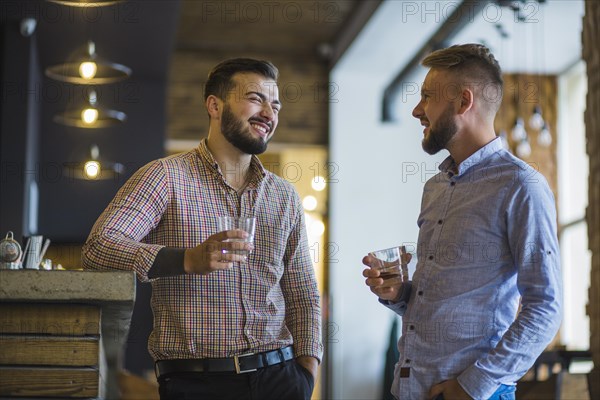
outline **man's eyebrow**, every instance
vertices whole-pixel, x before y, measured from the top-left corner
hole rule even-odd
[[[267,99],[267,98],[263,93],[254,91],[250,91],[246,93],[246,96],[252,95],[256,95],[262,99],[264,101],[268,100]],[[274,104],[281,105],[281,103],[279,100],[275,100],[271,102]]]

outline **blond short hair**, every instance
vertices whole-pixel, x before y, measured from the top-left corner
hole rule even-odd
[[[489,106],[490,110],[495,114],[498,110],[502,101],[503,87],[502,71],[498,62],[488,48],[479,44],[465,44],[463,45],[456,45],[435,51],[424,58],[422,62],[423,66],[435,69],[447,70],[458,78],[462,84],[472,87]]]

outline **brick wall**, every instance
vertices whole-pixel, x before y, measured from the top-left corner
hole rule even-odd
[[[587,151],[590,162],[589,189],[589,200],[586,218],[587,217],[589,244],[592,255],[591,280],[589,291],[589,300],[587,312],[590,318],[590,345],[595,367],[594,372],[595,378],[591,379],[594,396],[600,395],[600,155],[600,48],[598,44],[600,40],[600,2],[588,0],[585,5],[585,15],[583,19],[583,57],[586,62],[588,81],[587,108],[585,114],[585,120],[587,140]]]

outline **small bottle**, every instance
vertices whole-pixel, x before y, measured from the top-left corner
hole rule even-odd
[[[53,264],[51,259],[45,258],[40,264],[40,269],[43,270],[52,270],[53,268]]]

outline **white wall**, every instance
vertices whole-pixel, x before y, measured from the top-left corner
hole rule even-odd
[[[424,153],[421,147],[422,126],[410,115],[419,98],[417,94],[400,98],[396,105],[400,122],[384,124],[380,122],[382,94],[385,87],[402,67],[398,61],[418,48],[423,37],[429,36],[428,28],[417,21],[418,29],[411,30],[418,40],[397,32],[397,28],[407,29],[408,20],[401,28],[398,19],[402,14],[402,1],[385,2],[350,50],[334,70],[330,80],[337,85],[336,103],[331,103],[330,140],[330,161],[338,166],[337,183],[330,184],[330,240],[338,245],[337,262],[330,263],[330,281],[332,320],[337,329],[329,338],[332,354],[329,361],[332,365],[332,394],[334,399],[380,399],[382,393],[384,360],[391,324],[395,314],[379,304],[374,296],[363,283],[361,258],[372,250],[385,248],[405,242],[415,243],[417,239],[416,221],[420,207],[422,188],[425,180],[437,172],[437,165],[447,156],[446,152],[433,157]],[[412,80],[420,88],[425,71],[421,70]]]
[[[585,212],[588,201],[588,189],[589,161],[586,152],[586,143],[584,119],[585,101],[587,86],[585,63],[582,61],[559,77],[558,144],[558,206],[559,224],[564,225],[585,217]],[[589,318],[585,312],[588,301],[588,289],[590,285],[591,254],[589,250],[586,223],[582,223],[566,229],[561,236],[561,254],[564,288],[564,318],[561,330],[561,341],[570,349],[589,349]]]

